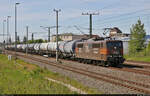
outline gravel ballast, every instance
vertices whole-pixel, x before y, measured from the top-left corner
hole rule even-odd
[[[133,94],[138,93],[136,94],[141,93],[124,87],[113,85],[115,84],[111,84],[103,81],[92,79],[94,78],[89,78],[88,76],[84,76],[76,73],[74,73],[70,71],[64,70],[50,65],[44,64],[31,60],[19,57],[20,58],[25,60],[25,61],[39,65],[39,66],[45,68],[43,67],[47,67],[47,69],[51,70],[51,71],[59,73],[74,79],[80,82],[86,86],[93,88],[95,88],[99,90],[101,92],[107,94],[128,94],[126,93],[130,94]],[[46,57],[45,59],[47,59]]]

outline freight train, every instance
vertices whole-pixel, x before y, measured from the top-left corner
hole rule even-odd
[[[123,57],[123,45],[122,41],[118,40],[113,40],[109,39],[105,40],[105,39],[100,40],[88,39],[89,40],[77,39],[79,40],[63,41],[58,42],[58,54],[59,58],[76,60],[77,61],[84,63],[94,64],[98,65],[107,66],[117,66],[123,64],[124,60],[125,60]],[[26,49],[28,45],[28,52],[32,54],[47,55],[51,57],[56,56],[56,46],[57,48],[56,42],[50,42],[46,43],[41,43],[25,44],[17,44],[17,51],[22,52],[26,52]],[[15,45],[8,45],[6,48],[6,49],[11,50],[15,50]]]

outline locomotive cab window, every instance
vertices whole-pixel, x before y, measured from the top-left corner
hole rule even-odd
[[[92,44],[88,44],[88,48],[92,48]]]
[[[92,47],[95,48],[100,48],[100,44],[93,44]]]
[[[110,47],[116,47],[121,48],[122,47],[122,43],[120,42],[107,42],[108,49]]]
[[[83,44],[78,44],[77,47],[79,48],[83,48]]]
[[[101,41],[101,48],[103,48],[103,43]]]

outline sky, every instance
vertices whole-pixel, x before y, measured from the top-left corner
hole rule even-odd
[[[12,16],[9,20],[10,32],[9,32],[13,40],[14,40],[15,34],[14,36],[15,31],[14,26],[15,28],[15,3],[18,2],[21,4],[17,5],[17,32],[20,37],[21,41],[26,34],[26,26],[29,26],[29,39],[31,39],[31,33],[35,33],[35,39],[40,38],[47,39],[47,35],[48,33],[46,29],[39,27],[42,26],[56,26],[56,12],[52,11],[55,9],[62,9],[59,13],[59,33],[65,33],[84,34],[82,33],[88,34],[89,30],[88,31],[89,25],[89,16],[87,15],[83,15],[81,14],[86,12],[91,13],[99,13],[99,15],[93,15],[93,34],[98,34],[96,35],[102,36],[103,34],[103,28],[111,27],[116,27],[120,28],[123,32],[124,33],[130,33],[130,29],[132,25],[136,23],[138,19],[141,19],[143,24],[145,24],[145,28],[146,32],[150,35],[150,27],[149,29],[150,23],[150,0],[0,0],[0,30],[0,34],[4,34],[3,33],[3,20],[7,20],[7,16]],[[53,28],[51,30],[51,35],[55,34],[57,29]],[[0,35],[0,41],[4,41],[2,35]],[[6,29],[6,22],[5,24],[5,34],[6,34],[7,30]],[[80,31],[75,28],[74,26],[77,26],[80,30]],[[34,32],[39,32],[38,34]],[[6,36],[4,38],[6,40]]]

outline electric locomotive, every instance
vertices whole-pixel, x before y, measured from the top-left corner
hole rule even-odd
[[[78,58],[79,62],[88,63],[92,63],[105,66],[115,66],[119,65],[123,63],[125,59],[123,57],[123,46],[122,41],[118,40],[102,40],[98,41],[92,41],[82,42],[78,42],[76,45],[76,51],[75,49],[76,54],[76,58]]]

